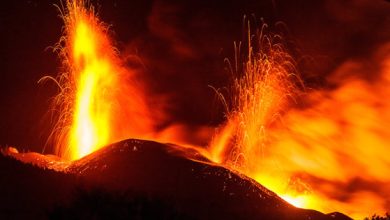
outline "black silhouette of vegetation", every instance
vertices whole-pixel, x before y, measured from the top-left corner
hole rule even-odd
[[[189,216],[182,213],[174,207],[174,205],[169,203],[167,199],[160,199],[146,195],[131,193],[122,194],[120,193],[107,192],[99,189],[91,190],[84,190],[80,189],[75,193],[74,200],[66,205],[62,204],[57,206],[48,213],[49,219],[194,219]]]
[[[390,220],[390,214],[388,213],[387,213],[383,216],[382,216],[375,214],[373,216],[365,218],[364,220]]]

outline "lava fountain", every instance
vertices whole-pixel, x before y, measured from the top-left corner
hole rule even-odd
[[[136,80],[136,73],[124,65],[110,39],[108,27],[99,20],[94,11],[87,1],[77,0],[73,1],[66,1],[65,5],[60,8],[65,25],[64,34],[56,48],[63,62],[63,73],[56,79],[61,89],[60,94],[55,98],[54,107],[60,114],[51,137],[56,143],[57,153],[63,157],[74,160],[82,157],[94,151],[107,144],[129,137],[141,138],[151,133],[152,127],[149,110],[145,102],[143,88]]]
[[[284,47],[281,36],[266,34],[267,26],[265,25],[252,36],[250,24],[248,21],[247,44],[247,48],[241,58],[242,43],[235,44],[236,53],[234,67],[229,62],[232,78],[232,82],[227,94],[218,93],[226,107],[226,114],[227,120],[226,124],[216,136],[210,146],[210,156],[212,160],[221,163],[252,177],[262,184],[274,191],[288,202],[297,206],[304,207],[298,199],[292,197],[291,191],[287,191],[280,187],[280,183],[270,175],[274,166],[264,159],[268,154],[271,141],[272,129],[278,121],[282,119],[284,114],[295,101],[296,97],[305,89],[295,67],[295,62]]]
[[[294,61],[284,48],[282,39],[279,35],[267,37],[263,34],[264,27],[254,35],[248,34],[248,50],[242,63],[236,61],[229,94],[219,94],[227,106],[226,111],[227,121],[210,145],[210,157],[215,161],[237,170],[251,177],[297,207],[314,209],[326,212],[339,210],[355,218],[360,219],[375,214],[383,214],[390,209],[389,173],[390,165],[388,154],[389,136],[388,128],[390,124],[389,115],[389,73],[389,46],[385,44],[369,62],[379,63],[379,78],[369,81],[362,76],[369,75],[366,70],[372,70],[369,65],[359,60],[349,60],[330,76],[327,82],[336,88],[314,90],[304,89],[294,66]]]

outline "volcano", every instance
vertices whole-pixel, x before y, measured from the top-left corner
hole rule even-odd
[[[317,219],[351,219],[340,213],[323,214],[317,211],[297,208],[287,203],[272,192],[253,180],[249,178],[210,161],[201,155],[197,150],[174,145],[134,139],[128,139],[105,147],[76,161],[70,162],[63,162],[56,158],[35,153],[20,153],[7,149],[0,157],[1,174],[0,183],[1,188],[0,207],[0,219],[70,219],[103,219],[107,218],[136,219]]]

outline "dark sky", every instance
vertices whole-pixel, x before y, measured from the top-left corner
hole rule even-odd
[[[228,75],[225,69],[224,58],[233,58],[233,42],[241,40],[243,35],[242,16],[254,14],[258,19],[263,18],[275,31],[282,26],[274,25],[280,21],[285,23],[284,29],[292,51],[299,64],[299,68],[305,81],[313,87],[326,85],[324,78],[343,61],[353,58],[364,58],[382,44],[390,39],[390,3],[382,0],[317,0],[245,0],[184,1],[162,0],[102,0],[96,1],[90,0],[96,6],[101,20],[111,25],[112,33],[123,58],[136,53],[145,65],[142,79],[154,94],[169,97],[169,123],[176,122],[193,125],[214,125],[220,123],[223,117],[216,101],[214,91],[208,86],[221,87],[226,86]],[[37,84],[38,79],[46,75],[56,76],[61,62],[49,47],[54,45],[61,36],[62,20],[58,17],[59,12],[53,5],[58,4],[60,0],[20,0],[2,3],[0,7],[0,129],[0,146],[12,145],[22,150],[42,151],[50,129],[50,116],[48,112],[50,100],[56,93],[56,88],[53,83]]]

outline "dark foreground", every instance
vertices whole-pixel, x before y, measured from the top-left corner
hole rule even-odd
[[[70,164],[64,164],[37,154],[26,154],[10,153],[6,156],[0,153],[0,219],[341,219],[350,219],[340,213],[324,214],[316,211],[300,209],[293,207],[259,184],[248,178],[225,168],[214,164],[193,150],[171,145],[167,145],[149,141],[134,140],[130,139],[106,147],[96,152]],[[34,163],[24,163],[29,161]]]

